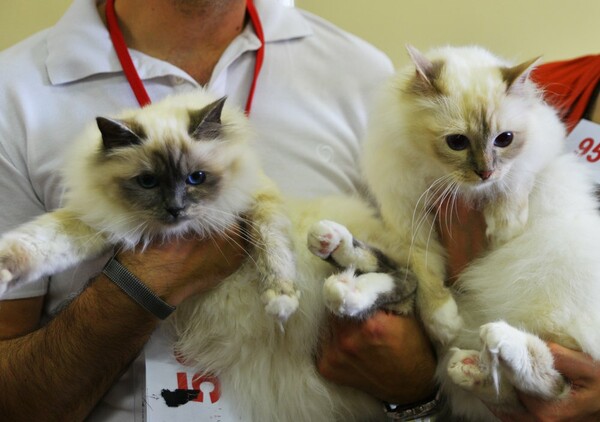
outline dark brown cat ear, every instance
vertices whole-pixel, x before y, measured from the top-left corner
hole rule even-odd
[[[125,122],[120,120],[101,117],[96,118],[97,125],[102,135],[103,145],[106,150],[109,150],[113,148],[126,147],[133,145],[138,145],[142,143],[142,138]]]
[[[500,68],[502,76],[507,85],[507,92],[519,92],[529,77],[530,73],[537,65],[541,58],[541,55],[535,58],[512,67]]]
[[[416,68],[416,79],[414,89],[420,91],[437,90],[434,84],[435,79],[439,73],[440,66],[430,60],[422,53],[418,49],[407,43],[406,48],[410,57]]]
[[[215,139],[219,137],[222,129],[221,116],[226,97],[223,97],[199,110],[192,111],[189,113],[190,117],[189,132],[192,137],[199,140],[206,139]]]

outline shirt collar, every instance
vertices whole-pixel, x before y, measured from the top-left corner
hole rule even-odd
[[[266,43],[288,40],[307,36],[313,33],[311,26],[298,9],[283,5],[281,1],[277,0],[254,0],[254,3],[261,19]]]
[[[95,0],[76,0],[54,27],[49,31],[47,39],[48,56],[45,62],[50,82],[55,85],[73,82],[98,74],[122,72],[121,66],[115,53],[107,30],[98,14]],[[312,28],[300,12],[294,8],[285,6],[278,0],[255,0],[255,5],[260,17],[267,43],[292,39],[307,36],[312,33]],[[163,76],[167,74],[181,76],[186,75],[181,70],[165,62],[150,57],[138,52],[132,52],[132,58],[142,79]],[[233,48],[237,55],[258,48],[258,40],[251,28],[247,28],[238,38],[243,38],[240,48]],[[235,58],[229,58],[229,62]]]

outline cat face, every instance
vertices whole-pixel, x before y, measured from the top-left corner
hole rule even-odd
[[[501,182],[515,162],[519,160],[527,143],[528,106],[537,94],[531,89],[527,78],[534,60],[512,67],[503,66],[493,57],[468,58],[469,50],[465,51],[466,56],[427,58],[413,48],[408,48],[417,70],[404,91],[413,103],[416,116],[412,131],[419,134],[421,146],[425,148],[453,183],[465,189],[486,189]],[[477,51],[480,57],[483,51]]]
[[[227,157],[227,153],[221,150],[226,149],[228,143],[223,138],[221,116],[224,98],[197,110],[188,111],[186,116],[173,114],[151,124],[141,123],[137,119],[120,120],[98,117],[97,124],[102,136],[102,149],[98,157],[98,163],[108,176],[101,189],[126,212],[127,217],[144,223],[144,230],[151,233],[181,231],[209,216],[207,212],[219,197],[229,173],[235,170],[235,166]]]

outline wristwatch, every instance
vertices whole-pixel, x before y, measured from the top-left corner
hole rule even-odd
[[[435,394],[420,402],[403,405],[389,404],[391,403],[384,402],[384,408],[389,420],[392,421],[411,421],[417,419],[435,415],[437,413],[439,404],[440,402],[439,389]]]
[[[162,320],[166,319],[176,308],[168,304],[155,294],[141,281],[126,268],[117,261],[114,256],[107,262],[102,271],[108,278],[125,292],[128,296],[153,315]]]

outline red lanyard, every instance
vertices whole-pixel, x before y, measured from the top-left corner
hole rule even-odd
[[[150,98],[136,69],[133,63],[123,36],[118,24],[114,8],[114,0],[106,0],[106,16],[109,33],[115,50],[127,79],[136,97],[138,102],[142,107],[151,103]],[[264,35],[262,25],[257,11],[252,0],[246,0],[247,10],[256,34],[260,41],[260,46],[257,52],[256,57],[252,82],[248,96],[245,111],[248,116],[251,109],[258,77],[260,73],[264,59],[265,47]]]

